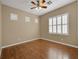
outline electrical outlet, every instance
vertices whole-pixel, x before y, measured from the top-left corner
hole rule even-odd
[[[21,40],[21,38],[17,38],[17,40]]]

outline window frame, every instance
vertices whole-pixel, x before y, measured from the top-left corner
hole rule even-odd
[[[69,35],[69,17],[69,13],[65,13],[63,14],[58,15],[51,17],[49,17],[48,22],[48,32],[49,34],[62,35]],[[56,17],[56,33],[53,33],[53,28],[52,29],[52,33],[49,32],[49,25],[50,27],[49,23],[49,19],[52,18],[53,20],[53,17]],[[57,33],[57,25],[60,25],[60,24],[57,24],[57,17],[60,16],[61,16],[61,28],[61,33]],[[62,16],[64,15],[67,14],[67,24],[62,24]],[[67,31],[68,33],[66,34],[62,32],[63,31],[62,28],[63,25],[67,25]],[[52,23],[52,27],[54,26]],[[53,24],[53,21],[52,22]]]

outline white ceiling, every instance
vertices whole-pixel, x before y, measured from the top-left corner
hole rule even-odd
[[[34,9],[30,9],[32,6],[31,1],[34,1],[32,0],[1,0],[2,4],[4,4],[8,6],[16,8],[27,12],[31,13],[35,15],[39,15],[37,16],[41,15],[45,15],[44,14],[54,10],[68,4],[73,2],[77,0],[50,0],[53,2],[50,6],[49,4],[47,9],[42,9],[38,10]],[[49,0],[46,0],[47,3]],[[37,0],[33,0],[35,1]]]

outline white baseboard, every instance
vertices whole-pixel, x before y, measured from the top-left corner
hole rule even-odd
[[[68,46],[76,48],[78,48],[78,46],[73,45],[69,44],[56,41],[44,38],[36,38],[29,40],[21,42],[20,42],[13,44],[5,46],[2,46],[1,49],[9,47],[20,44],[29,42],[40,39],[49,41],[57,43]]]
[[[75,48],[78,48],[78,46],[73,45],[66,43],[64,43],[53,40],[45,38],[39,38],[45,40],[52,42],[58,43],[64,45]]]
[[[30,42],[38,39],[40,38],[33,38],[35,39],[31,39],[26,41],[15,43],[10,45],[2,46],[1,49],[9,47],[16,45],[20,45],[19,44]]]

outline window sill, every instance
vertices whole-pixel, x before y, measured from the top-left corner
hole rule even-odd
[[[58,34],[54,33],[49,33],[47,34],[54,35],[60,35],[65,36],[69,36],[71,34],[60,34],[56,33]]]

